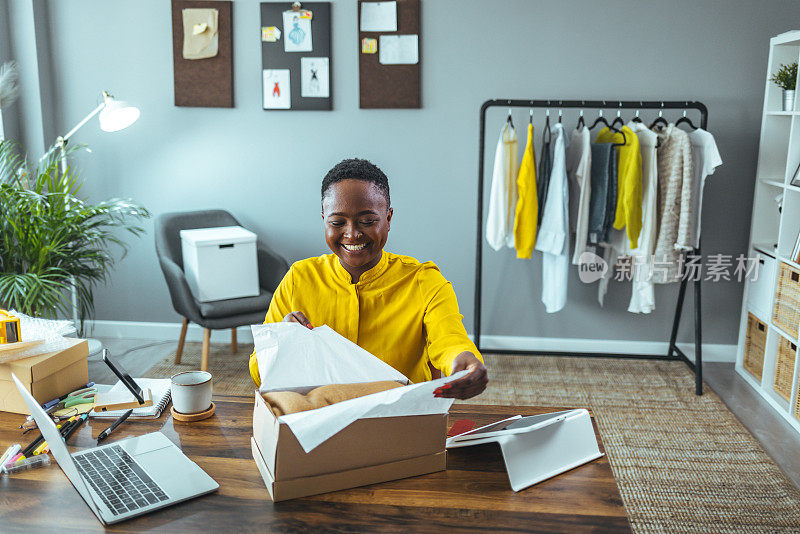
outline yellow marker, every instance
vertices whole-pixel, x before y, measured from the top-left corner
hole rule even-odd
[[[19,318],[13,316],[4,310],[0,309],[0,344],[13,343],[21,341],[21,334]]]
[[[32,456],[35,456],[41,454],[43,450],[47,447],[47,442],[45,441],[40,445],[33,451]]]

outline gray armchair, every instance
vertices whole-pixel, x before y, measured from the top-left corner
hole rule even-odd
[[[273,294],[289,267],[287,261],[264,246],[261,242],[257,242],[257,252],[260,292],[258,296],[208,302],[198,302],[192,294],[184,274],[180,230],[189,229],[242,225],[228,212],[220,209],[188,212],[175,212],[162,214],[155,220],[155,243],[158,259],[168,287],[174,309],[184,318],[174,363],[180,363],[187,329],[190,321],[204,328],[201,369],[207,370],[211,330],[232,329],[231,345],[234,354],[237,350],[236,327],[262,323]]]

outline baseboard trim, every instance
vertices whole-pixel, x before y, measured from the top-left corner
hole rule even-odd
[[[578,338],[543,338],[535,337],[482,335],[481,343],[484,348],[497,350],[544,351],[591,353],[659,355],[666,355],[668,342],[582,339]],[[181,323],[167,323],[124,321],[100,321],[91,322],[91,335],[98,337],[158,340],[178,340],[181,328]],[[707,362],[735,362],[737,346],[733,344],[703,344],[703,360]],[[190,324],[187,333],[187,341],[202,341],[203,329],[195,324]],[[249,327],[241,327],[237,329],[239,343],[253,343],[252,333]],[[230,340],[229,330],[224,331],[219,330],[212,332],[212,342],[226,342]],[[678,343],[679,348],[693,361],[694,357],[694,345],[690,343]]]

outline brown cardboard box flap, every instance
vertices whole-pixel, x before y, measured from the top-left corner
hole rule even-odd
[[[23,382],[27,384],[38,381],[63,369],[80,360],[88,358],[88,341],[83,339],[67,338],[69,345],[65,348],[60,350],[26,358],[0,365],[0,380],[6,380],[11,381],[11,371]]]
[[[425,474],[444,470],[446,466],[446,451],[433,454],[349,470],[276,482],[267,467],[255,438],[251,437],[251,446],[254,459],[270,494],[274,502],[306,496],[313,495]]]

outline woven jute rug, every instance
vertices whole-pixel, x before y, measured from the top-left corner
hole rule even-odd
[[[694,377],[684,363],[646,360],[498,355],[485,355],[491,382],[485,393],[467,402],[475,403],[592,408],[633,529],[639,533],[665,532],[708,533],[773,532],[800,532],[800,494],[754,438],[707,386],[702,397],[694,396]],[[229,345],[212,345],[209,370],[214,376],[215,393],[251,395],[254,387],[249,376],[247,361],[252,346],[242,346],[238,354],[232,356]],[[148,376],[163,377],[185,370],[199,368],[200,343],[187,343],[181,365],[172,365],[172,354],[151,369]]]

